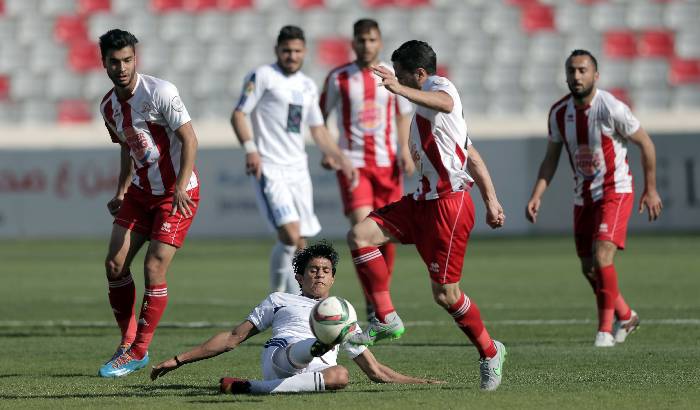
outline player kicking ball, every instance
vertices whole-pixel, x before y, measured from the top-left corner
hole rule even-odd
[[[338,255],[330,244],[320,242],[298,251],[293,260],[293,269],[301,290],[300,295],[278,292],[272,293],[251,311],[248,317],[231,331],[218,334],[197,347],[154,366],[150,378],[154,380],[186,364],[213,357],[236,348],[239,344],[268,328],[272,328],[272,337],[265,343],[262,358],[263,380],[250,380],[225,377],[220,380],[221,393],[244,394],[258,394],[308,392],[316,392],[341,389],[347,386],[349,377],[347,369],[337,364],[338,351],[342,350],[357,364],[370,380],[380,383],[399,383],[410,384],[443,383],[438,381],[410,377],[397,372],[379,362],[367,348],[346,343],[332,346],[325,345],[316,340],[309,325],[310,312],[318,301],[328,297],[335,278]]]

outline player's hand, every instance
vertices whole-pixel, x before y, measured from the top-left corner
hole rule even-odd
[[[385,87],[389,91],[395,94],[399,94],[399,92],[403,86],[399,83],[398,79],[394,73],[386,67],[382,66],[372,66],[371,68],[375,75],[379,76],[382,80],[381,85]]]
[[[532,223],[536,223],[537,216],[541,201],[539,198],[531,198],[527,205],[525,215],[527,220]]]
[[[352,163],[348,158],[343,155],[341,159],[341,163],[340,170],[350,183],[349,188],[350,191],[354,190],[359,184],[359,171],[354,167]]]
[[[253,175],[259,180],[262,175],[262,167],[261,160],[260,156],[258,152],[252,152],[246,154],[246,175]]]
[[[403,147],[400,154],[398,158],[399,166],[402,171],[404,175],[409,176],[413,175],[415,168],[415,164],[413,160],[412,156],[408,147]]]
[[[176,186],[173,196],[172,209],[169,215],[173,216],[180,212],[183,216],[187,218],[193,215],[192,208],[196,207],[193,200],[192,200],[187,192]]]
[[[651,222],[656,220],[660,215],[663,205],[661,199],[656,190],[649,191],[645,190],[641,197],[639,207],[639,213],[642,214],[646,209],[648,212],[648,220]]]
[[[122,205],[123,201],[123,196],[116,196],[110,200],[107,204],[107,207],[109,212],[112,216],[116,216]]]
[[[337,163],[331,156],[325,155],[324,155],[321,161],[321,165],[324,169],[329,170],[337,170],[339,167]]]
[[[150,377],[152,381],[167,374],[167,373],[176,369],[179,367],[173,357],[171,359],[164,361],[153,367],[151,372]]]
[[[486,221],[489,226],[494,229],[499,228],[503,226],[505,222],[505,215],[502,207],[497,200],[492,200],[494,201],[489,201],[485,204],[487,213],[486,217]]]

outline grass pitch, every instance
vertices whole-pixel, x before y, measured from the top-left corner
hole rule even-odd
[[[207,407],[303,409],[318,408],[392,409],[533,408],[613,408],[618,409],[697,408],[700,401],[700,241],[699,235],[629,237],[627,250],[617,256],[621,290],[642,319],[642,327],[624,344],[611,349],[593,349],[592,344],[596,329],[595,299],[586,281],[581,277],[571,237],[473,239],[468,250],[462,283],[465,292],[478,303],[491,335],[505,343],[509,352],[500,389],[490,394],[478,391],[478,354],[444,311],[432,302],[427,275],[412,246],[399,247],[392,290],[396,307],[407,325],[407,333],[398,341],[382,343],[372,349],[379,360],[404,373],[445,380],[448,384],[425,386],[372,384],[345,356],[339,359],[351,372],[351,385],[337,393],[266,396],[219,396],[215,385],[221,375],[260,379],[259,354],[268,334],[258,335],[234,351],[207,361],[188,365],[152,383],[146,370],[116,381],[97,378],[97,369],[111,354],[119,338],[107,300],[102,263],[108,239],[89,241],[0,241],[0,408],[162,408]],[[168,279],[170,303],[150,348],[152,364],[164,360],[243,320],[251,308],[266,296],[269,241],[190,240],[175,258]],[[361,293],[346,247],[338,242],[341,258],[334,294],[348,298],[363,312]],[[143,283],[139,264],[133,270],[140,301]]]

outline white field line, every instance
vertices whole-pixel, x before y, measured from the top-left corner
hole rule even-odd
[[[13,320],[0,320],[0,328],[97,328],[111,328],[116,326],[114,321],[86,321],[64,320],[33,321]],[[539,320],[503,320],[485,321],[489,325],[520,326],[550,326],[573,325],[589,325],[597,322],[592,319],[565,319]],[[158,325],[162,328],[225,328],[232,327],[236,323],[228,322],[193,321],[195,322],[163,322]],[[642,321],[642,325],[700,326],[700,318],[687,318],[685,319],[647,319]],[[440,326],[454,324],[450,321],[413,321],[411,322],[404,322],[407,327],[417,327]]]

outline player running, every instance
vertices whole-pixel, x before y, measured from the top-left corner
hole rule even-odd
[[[526,217],[532,224],[536,222],[543,195],[555,173],[562,148],[566,147],[575,182],[574,211],[574,232],[576,248],[583,274],[594,290],[598,308],[599,326],[594,342],[595,347],[611,347],[624,341],[639,325],[639,315],[628,306],[619,290],[614,258],[617,249],[624,249],[628,222],[633,206],[634,198],[632,178],[627,159],[627,142],[631,141],[640,147],[645,184],[645,188],[640,200],[639,212],[648,211],[649,221],[655,221],[661,213],[662,203],[656,189],[655,145],[626,105],[604,90],[597,89],[596,84],[599,77],[597,59],[587,50],[574,50],[565,63],[567,84],[571,92],[552,106],[548,118],[549,138],[545,156],[541,164],[536,182],[526,209]]]
[[[313,208],[313,193],[307,158],[303,131],[307,123],[312,136],[321,151],[331,157],[348,180],[355,181],[356,173],[351,162],[343,155],[327,133],[319,105],[317,88],[313,81],[300,71],[306,51],[304,33],[299,27],[285,26],[280,30],[275,49],[278,62],[258,67],[245,77],[242,94],[231,118],[231,123],[239,141],[246,151],[246,173],[253,176],[260,212],[277,232],[278,240],[272,250],[270,261],[270,290],[298,293],[298,285],[292,272],[291,262],[295,251],[304,246],[306,237],[315,236],[321,228]],[[252,131],[246,119],[249,115],[252,123]]]
[[[411,124],[409,146],[420,176],[418,188],[414,193],[375,211],[349,231],[348,240],[356,269],[364,290],[375,306],[376,316],[362,334],[352,336],[349,340],[354,343],[370,345],[381,339],[401,337],[405,328],[393,306],[389,290],[387,265],[378,247],[390,241],[415,245],[429,272],[434,300],[448,312],[480,353],[481,390],[495,390],[501,382],[502,368],[506,353],[504,345],[492,339],[484,326],[476,303],[464,294],[459,285],[467,243],[474,224],[474,209],[469,190],[475,181],[479,188],[487,210],[486,221],[493,229],[503,226],[505,217],[485,164],[468,137],[460,98],[454,85],[447,78],[436,76],[436,54],[426,42],[414,40],[405,43],[391,54],[396,74],[382,66],[373,67],[373,71],[382,78],[382,85],[391,92],[404,97],[416,104],[417,108]]]
[[[336,173],[345,214],[353,226],[364,219],[370,212],[400,199],[403,194],[401,171],[408,175],[413,174],[414,166],[407,144],[412,104],[403,97],[393,94],[381,86],[381,79],[373,73],[371,67],[379,65],[393,71],[389,65],[379,60],[379,54],[382,48],[382,40],[378,22],[370,19],[361,19],[354,23],[352,47],[356,55],[355,61],[336,68],[329,73],[320,100],[321,108],[326,121],[332,111],[336,111],[337,127],[340,132],[339,144],[343,152],[358,170],[359,182],[355,189],[350,189],[350,181],[340,172]],[[387,263],[390,277],[394,266],[395,244],[387,243],[379,249]],[[374,317],[374,309],[366,299],[368,317]],[[329,167],[333,164],[326,158],[323,165]]]
[[[225,377],[220,380],[220,392],[225,393],[241,394],[246,393],[260,394],[302,392],[316,392],[341,389],[348,384],[348,370],[337,363],[338,351],[342,350],[358,365],[370,380],[380,383],[441,383],[437,381],[415,378],[401,374],[380,363],[367,348],[346,343],[333,346],[324,345],[314,338],[309,325],[310,312],[318,301],[328,297],[335,278],[338,255],[329,243],[320,242],[298,251],[293,260],[295,277],[301,288],[301,294],[297,295],[278,292],[272,293],[251,311],[248,317],[231,331],[218,334],[199,346],[178,355],[155,366],[151,374],[152,381],[188,363],[210,358],[234,349],[247,339],[271,327],[273,336],[265,343],[262,358],[263,380],[249,380]]]
[[[110,360],[98,370],[101,377],[120,377],[144,367],[148,362],[148,347],[168,302],[166,272],[176,252],[182,245],[197,210],[199,199],[199,182],[194,164],[197,147],[197,138],[191,124],[190,117],[173,84],[157,78],[137,73],[135,46],[138,41],[130,32],[114,29],[101,36],[99,42],[104,67],[114,86],[103,98],[100,109],[112,141],[121,145],[121,163],[116,195],[108,203],[109,212],[115,216],[106,263],[106,271],[109,289],[109,301],[122,334],[120,345]],[[144,243],[150,239],[144,262],[145,291],[138,324],[134,315],[136,295],[130,268],[133,259]]]

